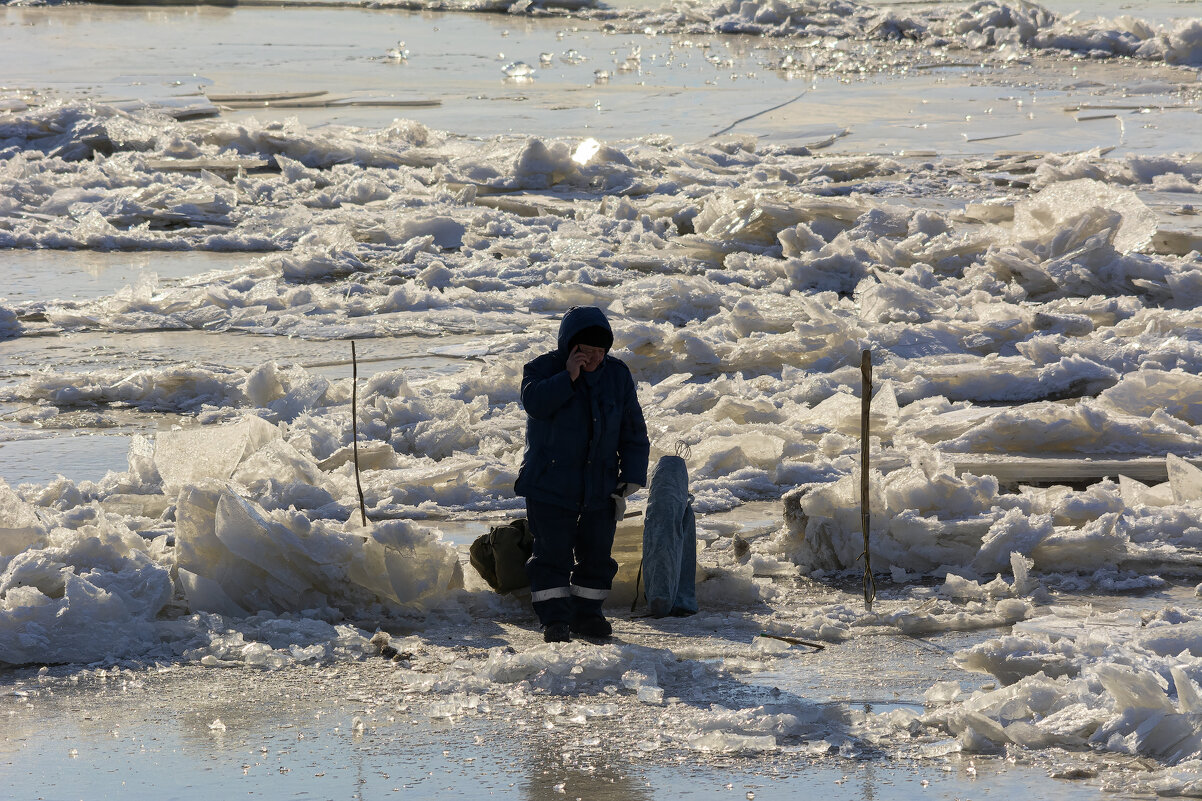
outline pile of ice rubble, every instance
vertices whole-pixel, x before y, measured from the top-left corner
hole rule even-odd
[[[874,569],[891,571],[903,580],[909,571],[920,575],[936,571],[955,571],[985,576],[1010,568],[1015,551],[1031,559],[1033,569],[1043,572],[1154,568],[1187,571],[1197,564],[1202,538],[1202,470],[1178,456],[1167,456],[1168,482],[1151,487],[1122,475],[1118,481],[1104,480],[1078,492],[1063,486],[1046,489],[1022,488],[1019,493],[1002,493],[994,476],[955,475],[943,458],[931,451],[916,456],[913,465],[885,474],[875,472],[872,484],[870,538]],[[863,551],[858,476],[847,475],[835,482],[798,488],[786,500],[788,527],[774,543],[797,563],[816,573],[853,569]],[[1100,589],[1121,589],[1099,581]]]
[[[899,724],[917,732],[920,726],[936,726],[955,736],[957,746],[968,751],[994,751],[1011,745],[1035,751],[1048,748],[1087,749],[1150,757],[1178,769],[1149,774],[1138,788],[1166,795],[1196,795],[1201,787],[1196,773],[1202,762],[1202,640],[1202,623],[1196,615],[1169,607],[1155,613],[1092,614],[1088,609],[1056,609],[1052,614],[1016,624],[1012,635],[993,639],[956,654],[956,660],[967,669],[992,672],[1003,686],[965,696],[956,682],[937,683],[926,693],[927,711],[921,716],[895,712],[869,724],[886,734]]]
[[[818,571],[805,541],[832,534],[831,517],[821,535],[784,529],[740,549],[728,532],[704,531],[702,598],[713,608],[695,619],[698,632],[752,626],[779,635],[836,643],[883,631],[912,635],[1013,626],[1013,633],[959,652],[962,667],[995,675],[1001,687],[964,696],[947,683],[928,692],[926,709],[860,716],[786,696],[764,706],[731,708],[675,701],[718,697],[731,676],[766,670],[789,654],[788,644],[767,638],[709,653],[691,646],[669,650],[630,645],[541,646],[521,653],[498,647],[467,661],[416,636],[390,644],[409,659],[399,675],[428,716],[451,717],[551,694],[552,716],[612,716],[620,704],[633,702],[664,711],[665,725],[638,748],[683,747],[703,752],[857,753],[868,746],[902,742],[913,756],[1023,748],[1080,747],[1151,756],[1172,766],[1202,756],[1201,697],[1195,683],[1202,680],[1202,620],[1179,610],[1105,616],[1052,606],[1046,584],[1115,589],[1158,586],[1160,578],[1117,571],[1124,558],[1170,557],[1200,535],[1199,470],[1174,460],[1171,482],[1158,488],[1108,482],[1078,493],[1061,487],[1000,496],[994,480],[942,473],[932,452],[927,463],[876,477],[882,508],[913,511],[879,515],[875,555],[903,589],[871,613],[843,603],[807,606],[792,585],[797,568]],[[110,662],[120,658],[266,667],[377,654],[382,643],[343,620],[371,617],[449,626],[473,614],[515,614],[514,602],[464,590],[457,553],[435,533],[400,519],[361,528],[345,519],[351,488],[288,443],[280,426],[252,416],[228,425],[161,433],[156,444],[136,443],[128,472],[77,486],[64,479],[44,488],[1,489],[5,526],[0,532],[0,659],[7,662]],[[732,606],[733,593],[707,586],[742,582],[745,597]],[[923,518],[931,514],[924,537],[901,542]],[[906,584],[924,574],[943,576],[943,585]],[[838,482],[805,495],[841,492]],[[411,655],[428,655],[419,670]]]
[[[161,433],[156,446],[134,442],[129,473],[109,475],[105,482],[77,487],[65,478],[35,493],[32,503],[0,484],[0,663],[94,662],[124,658],[201,660],[206,664],[248,663],[274,667],[344,653],[358,656],[371,650],[358,630],[329,622],[380,614],[421,610],[464,584],[457,553],[435,533],[400,519],[367,526],[298,511],[308,502],[332,504],[319,467],[282,440],[278,427],[252,416],[223,428]],[[240,620],[236,630],[224,628],[221,616]],[[254,498],[270,499],[267,509]]]
[[[420,520],[439,514],[510,513],[525,421],[517,399],[521,364],[547,347],[558,315],[574,304],[602,305],[614,321],[621,357],[631,365],[657,446],[686,441],[699,513],[806,486],[790,525],[747,546],[729,532],[704,536],[702,600],[713,609],[729,603],[773,633],[837,643],[871,630],[917,635],[1018,624],[1014,632],[959,655],[964,666],[996,673],[1002,688],[961,698],[937,686],[926,711],[839,723],[811,705],[688,712],[699,750],[842,749],[839,725],[854,739],[911,737],[919,749],[1085,744],[1175,762],[1196,757],[1196,621],[1170,609],[1128,626],[1138,637],[1054,625],[1045,614],[1050,585],[1111,590],[1159,585],[1146,568],[1191,568],[1202,541],[1202,479],[1182,456],[1202,451],[1202,349],[1185,333],[1202,325],[1202,260],[1153,251],[1156,220],[1132,189],[1197,193],[1202,173],[1196,157],[1054,155],[907,164],[880,156],[822,158],[737,138],[681,147],[656,139],[623,144],[458,139],[403,121],[382,131],[223,122],[188,125],[88,104],[59,104],[0,122],[0,246],[277,250],[236,269],[160,288],[152,280],[98,301],[31,302],[0,309],[0,336],[51,336],[84,331],[213,330],[320,338],[473,334],[475,361],[454,375],[415,380],[399,371],[381,372],[359,388],[360,463],[372,527],[357,526],[349,382],[270,363],[247,368],[183,366],[37,374],[2,392],[16,423],[51,427],[63,411],[117,407],[194,415],[199,426],[132,440],[128,470],[91,482],[0,488],[0,663],[186,660],[268,667],[375,653],[366,633],[346,621],[407,620],[435,626],[476,614],[516,613],[515,604],[465,589],[457,552]],[[443,694],[462,711],[488,688],[546,681],[565,694],[595,690],[657,708],[688,683],[785,659],[763,643],[745,661],[576,645],[488,655],[486,663],[414,672],[414,692]],[[798,574],[846,570],[856,564],[859,350],[873,346],[879,390],[873,400],[873,562],[904,588],[874,614],[838,603],[807,607],[790,586]],[[1084,491],[1056,488],[1002,492],[995,478],[955,473],[949,456],[975,453],[1169,456],[1167,485],[1104,481]],[[227,179],[205,172],[171,176],[148,167],[148,157],[262,157],[272,168]],[[964,210],[919,209],[896,199],[961,192]],[[1021,172],[1033,188],[1000,189],[982,175]],[[731,621],[718,611],[696,625],[720,628]],[[857,190],[846,198],[825,195],[835,182]]]

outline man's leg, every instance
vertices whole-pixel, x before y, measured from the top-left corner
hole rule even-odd
[[[576,530],[575,554],[576,561],[571,578],[571,587],[573,610],[573,629],[580,629],[580,633],[596,636],[608,636],[608,623],[604,627],[604,631],[589,627],[588,621],[603,620],[602,605],[609,592],[618,569],[618,565],[611,555],[616,526],[612,510],[599,510],[582,514]]]
[[[533,553],[526,566],[531,585],[531,597],[534,609],[542,626],[570,623],[573,610],[570,583],[570,576],[573,562],[572,547],[577,516],[574,511],[527,500],[527,518],[533,539]]]

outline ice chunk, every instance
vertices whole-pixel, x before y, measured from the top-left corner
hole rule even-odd
[[[455,249],[461,247],[466,229],[463,223],[444,215],[428,217],[406,217],[396,224],[395,237],[399,245],[423,237],[432,237],[433,244],[442,249]]]
[[[833,239],[866,211],[863,203],[818,197],[804,197],[804,202],[783,202],[767,196],[742,190],[734,190],[729,192],[710,194],[694,222],[696,233],[723,240],[732,239],[768,245],[777,245],[779,233],[794,230],[801,223],[807,227],[795,238],[786,235],[780,241],[801,250],[808,250],[809,239],[816,234],[828,242]],[[800,240],[808,240],[803,245]]]
[[[14,338],[20,336],[23,328],[15,311],[5,306],[0,306],[0,339]]]
[[[327,486],[327,477],[313,460],[301,453],[291,445],[281,439],[272,439],[256,450],[243,460],[232,475],[233,480],[248,486],[255,482],[276,481],[280,483],[300,482],[317,487]]]
[[[234,601],[225,593],[220,583],[214,580],[194,573],[181,567],[177,569],[178,579],[185,595],[193,609],[201,609],[232,617],[242,617],[250,613]]]
[[[1169,453],[1166,457],[1166,465],[1175,503],[1180,504],[1195,501],[1202,500],[1202,470],[1178,456]]]
[[[404,63],[408,59],[410,52],[403,40],[398,40],[397,45],[387,50],[385,54],[385,59],[392,62]]]
[[[154,461],[166,487],[178,487],[208,478],[225,479],[231,477],[241,461],[267,443],[281,436],[277,427],[257,416],[247,416],[236,424],[159,432],[156,437]]]
[[[640,685],[637,690],[637,698],[639,702],[654,705],[660,705],[663,701],[664,692],[662,688],[648,685]]]
[[[65,568],[61,573],[62,590],[53,597],[32,586],[12,586],[0,591],[0,664],[90,662],[120,658],[146,652],[158,641],[145,610],[132,609],[117,592],[110,592]],[[160,589],[166,575],[163,571],[159,584]]]
[[[186,596],[193,609],[235,614],[240,610],[300,610],[338,604],[350,609],[374,599],[400,605],[418,604],[462,586],[462,571],[452,548],[408,521],[389,521],[364,532],[348,532],[331,523],[311,524],[305,517],[285,512],[268,513],[253,502],[236,494],[230,486],[212,482],[181,491],[177,507],[176,562]]]
[[[1168,413],[1193,425],[1202,425],[1202,377],[1181,371],[1168,371],[1148,369],[1125,375],[1117,384],[1103,391],[1098,398],[1099,403],[1127,414],[1142,416],[1149,416],[1158,409],[1163,409]]]
[[[542,140],[532,138],[515,160],[513,167],[514,177],[522,187],[533,189],[544,189],[561,182],[566,178],[576,173],[578,165],[572,161],[567,143],[558,142],[549,147]]]
[[[1164,507],[1173,504],[1175,500],[1171,483],[1167,482],[1151,487],[1141,482],[1120,474],[1119,479],[1121,496],[1124,503],[1129,509],[1136,509],[1142,506]]]
[[[1011,552],[1010,561],[1014,582],[1013,586],[1015,594],[1021,596],[1029,595],[1039,584],[1030,577],[1030,571],[1034,566],[1034,561],[1017,552]]]
[[[689,749],[709,753],[728,753],[772,751],[777,748],[776,738],[771,735],[747,735],[731,732],[715,730],[688,738],[687,742]]]
[[[972,562],[972,567],[980,573],[996,572],[1011,564],[1011,553],[1029,554],[1054,532],[1050,515],[1030,516],[1020,509],[1012,509],[993,524],[981,544],[980,550]]]
[[[655,667],[647,663],[643,663],[624,672],[621,677],[621,683],[629,689],[638,689],[644,686],[649,686],[653,687],[657,686],[657,677]]]
[[[21,498],[0,478],[0,558],[15,556],[34,544],[43,529],[36,507]],[[0,568],[5,563],[0,560]]]
[[[948,703],[957,699],[961,692],[961,687],[959,682],[955,681],[940,681],[931,686],[924,694],[924,699],[926,703],[935,705]]]
[[[502,69],[507,78],[529,79],[535,74],[535,69],[525,62],[517,61],[505,65]]]
[[[348,576],[362,586],[374,592],[381,598],[403,605],[417,604],[463,586],[463,573],[454,548],[436,539],[433,534],[408,521],[395,520],[376,524],[363,542],[362,548],[356,551],[348,568]]]
[[[774,435],[749,430],[737,435],[708,437],[693,448],[693,456],[702,466],[701,471],[719,475],[731,473],[748,466],[766,468],[776,466],[779,462],[784,446],[784,440]]]
[[[1202,696],[1197,685],[1185,672],[1180,666],[1172,666],[1170,670],[1177,695],[1178,703],[1178,711],[1184,714],[1202,714]]]
[[[1202,748],[1202,722],[1197,715],[1180,714],[1171,704],[1155,674],[1134,671],[1117,665],[1103,664],[1095,669],[1098,680],[1114,700],[1117,716],[1098,729],[1090,740],[1095,743],[1110,743],[1117,739],[1130,743],[1135,751],[1159,757],[1172,764],[1186,757],[1197,755]]]
[[[1080,245],[1087,237],[1102,233],[1118,252],[1125,253],[1138,249],[1150,241],[1157,228],[1157,217],[1132,191],[1088,178],[1053,183],[1032,197],[1016,204],[1013,229],[1016,240],[1044,243],[1052,256],[1059,256]],[[1083,227],[1081,220],[1089,220]]]

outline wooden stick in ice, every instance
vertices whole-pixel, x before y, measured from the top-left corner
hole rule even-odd
[[[352,363],[352,425],[353,455],[356,483],[363,527],[367,527],[367,521],[364,496],[360,478],[359,457],[357,441],[357,359],[355,341],[351,339]]]
[[[870,522],[870,415],[872,392],[872,373],[871,350],[867,349],[862,351],[861,368],[862,381],[861,424],[861,477],[860,484],[861,518],[864,547],[863,557],[865,561],[863,587],[866,610],[871,611],[876,592],[875,580],[871,571],[869,534]]]

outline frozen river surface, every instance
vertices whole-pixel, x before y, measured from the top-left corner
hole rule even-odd
[[[19,797],[251,797],[788,798],[820,791],[835,798],[1195,796],[1202,792],[1202,607],[1194,590],[1202,560],[1202,251],[1201,29],[1196,2],[1106,3],[1075,14],[1067,4],[774,2],[562,8],[451,0],[444,3],[116,7],[7,4],[0,18],[0,642],[0,780]],[[466,545],[490,523],[522,513],[511,489],[523,445],[520,365],[549,347],[559,317],[574,304],[604,307],[637,382],[657,457],[685,444],[699,524],[699,615],[665,622],[630,616],[641,533],[636,521],[619,532],[615,642],[544,646],[525,600],[492,595],[466,563]],[[870,611],[860,595],[860,355],[873,352],[871,557],[882,592]],[[360,526],[351,445],[357,434],[369,526]],[[349,339],[357,341],[359,378],[353,416]]]

